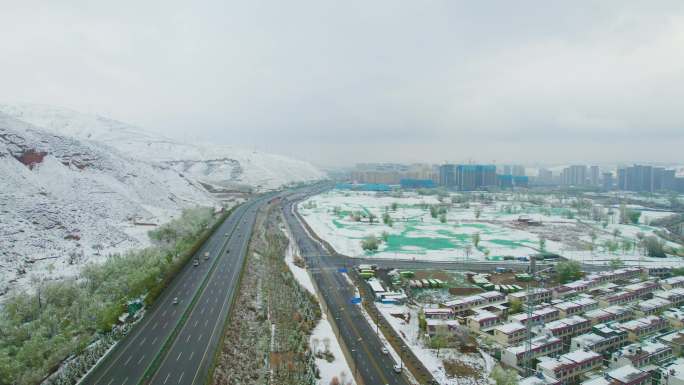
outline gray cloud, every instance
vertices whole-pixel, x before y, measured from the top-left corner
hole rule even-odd
[[[113,2],[28,0],[4,5],[0,18],[0,99],[54,104],[113,116],[171,136],[248,146],[290,155],[325,165],[370,161],[516,160],[523,161],[617,161],[635,159],[680,162],[684,128],[684,3],[677,0],[653,2],[615,0],[575,2],[503,1],[422,1],[394,0],[333,2],[329,1],[203,1]]]

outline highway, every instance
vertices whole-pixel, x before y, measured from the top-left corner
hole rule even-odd
[[[361,312],[361,305],[349,304],[355,293],[355,289],[338,270],[338,266],[321,245],[309,237],[301,224],[293,214],[292,209],[295,199],[284,199],[283,212],[301,253],[307,264],[307,268],[311,274],[338,329],[338,340],[341,336],[342,341],[351,355],[352,360],[350,364],[353,371],[357,371],[358,376],[365,385],[387,384],[396,385],[409,385],[408,381],[404,376],[394,372],[393,367],[395,363],[391,357],[382,353],[383,344]]]
[[[243,263],[257,210],[271,197],[265,196],[239,206],[200,249],[196,255],[201,262],[198,267],[189,262],[164,291],[141,321],[132,330],[87,376],[81,383],[88,385],[135,385],[140,383],[169,384],[203,384],[227,316]],[[171,342],[174,330],[187,312],[188,314],[175,339]],[[163,357],[157,357],[168,339],[171,347]],[[209,252],[211,258],[204,260],[204,252]],[[156,371],[148,369],[155,362]],[[174,297],[179,299],[178,305],[173,304]]]

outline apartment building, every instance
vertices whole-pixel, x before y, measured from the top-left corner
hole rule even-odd
[[[568,341],[573,337],[586,333],[590,330],[592,325],[590,320],[579,316],[572,316],[548,323],[542,328],[542,333],[550,334],[561,339]]]
[[[661,287],[666,290],[670,290],[676,288],[684,288],[684,276],[677,276],[673,277],[667,278],[660,280]]]
[[[614,292],[598,298],[599,306],[602,307],[606,307],[615,305],[619,305],[628,304],[635,301],[639,299],[639,295],[633,292],[622,290],[620,291]]]
[[[508,294],[508,298],[509,302],[520,302],[524,304],[528,304],[528,294],[529,296],[529,301],[533,304],[538,304],[543,302],[547,302],[551,301],[552,297],[552,291],[548,289],[542,288],[531,288],[529,294],[527,290]]]
[[[673,357],[673,351],[671,347],[661,342],[646,341],[641,343],[635,343],[628,345],[613,353],[611,357],[610,367],[615,368],[627,365],[632,365],[639,368],[648,365],[658,365],[668,361]]]
[[[485,310],[477,310],[476,314],[466,317],[466,324],[468,328],[476,332],[488,330],[502,322],[502,318],[498,315],[492,312]]]
[[[442,320],[450,319],[454,317],[454,311],[450,308],[424,308],[423,313],[426,319],[444,319]]]
[[[593,370],[601,368],[602,362],[602,357],[597,353],[590,351],[578,350],[562,355],[556,359],[541,357],[537,366],[537,370],[541,371],[545,375],[549,376],[556,379],[562,384],[567,384],[575,382],[584,374]]]
[[[628,365],[621,367],[606,371],[602,376],[597,376],[582,382],[581,385],[651,385],[651,373],[634,367],[630,365]]]
[[[598,308],[598,302],[590,298],[579,297],[574,299],[554,304],[553,306],[559,310],[561,319],[567,317],[574,315],[579,315],[585,312]]]
[[[678,307],[684,305],[684,288],[678,287],[673,289],[658,291],[654,292],[653,294],[655,298],[660,298],[666,300],[670,302],[672,306]]]
[[[501,325],[496,326],[494,329],[494,339],[501,344],[506,346],[513,345],[517,345],[525,339],[526,335],[526,326],[519,323],[512,322]]]
[[[636,315],[641,317],[651,315],[662,312],[671,307],[672,303],[665,299],[657,297],[651,298],[653,299],[638,302],[638,303],[631,305]]]
[[[668,328],[669,324],[666,319],[656,316],[648,316],[637,319],[623,322],[617,325],[617,326],[628,333],[628,339],[633,342],[639,341],[640,339],[664,330]]]
[[[531,342],[530,357],[526,357],[526,344],[508,347],[503,350],[501,357],[502,362],[512,367],[518,368],[527,359],[531,360],[543,356],[554,356],[558,354],[563,350],[563,346],[562,342],[559,338],[551,336],[536,336]]]
[[[662,313],[662,317],[664,317],[670,324],[672,328],[677,329],[684,329],[684,311],[680,308],[669,308]]]
[[[632,310],[622,306],[617,305],[604,308],[595,309],[584,313],[583,317],[589,319],[593,325],[614,321],[621,322],[633,318],[634,314]]]
[[[534,310],[531,314],[523,313],[516,314],[509,317],[509,321],[518,322],[525,325],[530,322],[534,325],[538,325],[557,320],[560,318],[560,312],[558,308],[548,306],[540,309]]]

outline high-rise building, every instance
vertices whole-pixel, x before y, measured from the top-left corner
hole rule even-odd
[[[594,186],[598,186],[599,184],[599,179],[600,171],[598,166],[594,165],[595,166],[590,166],[589,172],[589,176],[590,184]]]
[[[496,170],[496,166],[492,165],[457,165],[454,172],[455,178],[455,184],[462,190],[473,190],[485,187],[497,186]]]
[[[551,184],[553,180],[553,172],[547,169],[541,168],[538,170],[537,183],[540,184]]]
[[[603,190],[607,191],[611,191],[612,190],[614,186],[613,175],[611,172],[604,172],[602,175],[602,186]]]
[[[645,165],[634,165],[629,167],[625,167],[618,169],[618,188],[621,190],[647,192],[653,192],[665,189],[674,184],[674,170],[666,170],[661,167],[656,167]]]
[[[584,165],[573,165],[563,169],[561,173],[561,184],[569,186],[581,186],[586,185],[587,181],[587,167]]]
[[[524,176],[526,175],[525,171],[525,167],[521,165],[513,165],[512,168],[511,172],[513,176]]]
[[[454,171],[456,166],[452,164],[444,164],[439,166],[439,185],[446,187],[455,187],[455,175]]]

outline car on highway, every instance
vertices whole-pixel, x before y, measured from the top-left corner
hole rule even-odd
[[[193,262],[193,266],[199,266],[199,259],[197,258],[195,258]]]
[[[210,253],[209,252],[205,252],[204,255],[205,260],[208,260],[210,256]]]
[[[174,297],[173,302],[172,300],[173,305],[177,305],[179,302],[178,297]]]
[[[382,353],[386,355],[390,353],[389,352],[387,348],[385,347],[382,348]]]
[[[397,364],[396,363],[393,367],[394,372],[397,373],[401,373],[402,371],[402,366],[401,366]]]

